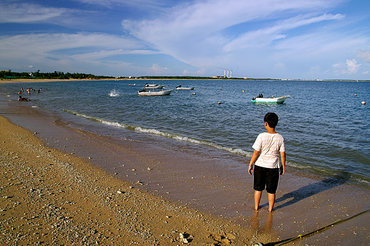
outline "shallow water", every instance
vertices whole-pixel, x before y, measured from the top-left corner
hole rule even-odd
[[[101,134],[125,139],[131,132],[155,135],[184,142],[189,142],[227,151],[249,159],[253,151],[251,147],[258,133],[263,132],[263,116],[268,112],[278,113],[280,120],[276,130],[285,137],[288,160],[288,167],[322,176],[337,177],[368,185],[370,170],[370,154],[369,105],[361,105],[362,101],[370,102],[370,83],[340,82],[269,81],[213,80],[128,81],[99,81],[4,84],[0,85],[0,92],[9,94],[11,99],[16,99],[18,90],[22,87],[38,89],[43,88],[41,93],[32,92],[29,96],[32,105],[50,110],[67,120],[79,124],[82,128],[97,131]],[[164,84],[166,88],[173,89],[178,85],[195,87],[195,91],[173,91],[170,96],[158,97],[138,97],[137,92],[146,83]],[[291,95],[283,105],[267,104],[254,104],[249,101],[260,93],[269,96]],[[128,86],[134,83],[138,86]]]

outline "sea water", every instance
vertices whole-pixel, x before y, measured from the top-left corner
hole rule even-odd
[[[253,143],[258,134],[265,131],[263,117],[268,112],[274,112],[280,117],[276,130],[285,137],[288,168],[317,175],[344,178],[354,182],[368,185],[370,178],[370,131],[369,127],[370,115],[370,82],[318,81],[208,80],[171,80],[167,81],[135,80],[111,81],[96,81],[0,84],[0,92],[10,95],[14,100],[18,97],[17,93],[21,87],[38,89],[42,88],[41,93],[33,92],[29,95],[22,95],[31,98],[31,104],[51,111],[68,120],[84,125],[90,130],[89,125],[102,129],[99,134],[118,136],[117,131],[123,135],[132,132],[200,145],[228,152],[234,155],[241,156],[247,160],[251,157]],[[137,92],[146,83],[164,84],[166,89],[174,89],[170,96],[146,97],[138,96]],[[276,96],[291,95],[283,104],[251,104],[251,99],[261,93],[265,96]],[[193,91],[177,91],[175,87],[181,84],[184,87],[196,87]],[[361,105],[364,100],[368,105]]]

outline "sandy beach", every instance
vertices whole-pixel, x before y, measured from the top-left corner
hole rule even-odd
[[[12,124],[1,116],[0,121],[1,158],[0,163],[2,171],[1,180],[0,220],[2,231],[0,238],[1,244],[52,244],[83,244],[124,245],[167,245],[184,243],[185,239],[195,245],[234,244],[238,245],[247,244],[252,240],[251,232],[228,222],[164,200],[139,190],[134,186],[114,177],[76,157],[47,147],[30,132]]]
[[[50,244],[157,245],[252,245],[256,242],[273,245],[283,245],[276,242],[312,232],[338,221],[343,221],[318,233],[293,241],[289,245],[366,245],[370,242],[368,230],[370,215],[366,213],[352,217],[368,209],[369,199],[368,188],[332,178],[308,177],[289,169],[280,181],[275,210],[272,214],[267,212],[267,200],[265,192],[261,202],[262,206],[259,212],[253,212],[252,176],[247,175],[247,168],[242,165],[245,160],[219,151],[201,151],[209,155],[198,155],[196,150],[203,147],[189,144],[173,147],[180,144],[143,136],[135,139],[119,140],[97,135],[75,128],[52,115],[30,107],[23,103],[11,101],[0,106],[0,163],[2,170],[0,189],[0,222],[2,230],[0,237],[1,244]]]

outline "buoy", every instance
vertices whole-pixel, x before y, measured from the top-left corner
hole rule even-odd
[[[362,105],[366,105],[366,102],[364,101],[361,102]]]
[[[242,90],[242,93],[246,92],[244,91],[246,90]]]
[[[219,104],[221,104],[221,101],[216,102]]]
[[[353,94],[356,96],[357,96],[357,94]]]
[[[192,95],[196,95],[195,91],[193,94],[192,92]]]

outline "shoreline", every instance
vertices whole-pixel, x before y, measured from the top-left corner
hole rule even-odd
[[[224,163],[229,156],[224,157],[213,151],[209,157],[193,156],[193,148],[200,147],[186,144],[180,148],[170,148],[158,145],[156,141],[163,142],[159,138],[150,139],[144,138],[139,141],[131,140],[127,142],[116,141],[79,130],[74,130],[64,123],[34,111],[24,110],[25,106],[13,101],[14,108],[3,115],[11,118],[20,124],[26,122],[30,131],[35,133],[48,146],[53,146],[61,148],[63,152],[82,157],[93,164],[92,168],[97,167],[106,171],[110,176],[131,182],[131,186],[146,191],[158,197],[162,197],[160,201],[182,202],[182,206],[194,208],[203,214],[224,215],[223,219],[234,225],[241,225],[245,238],[258,240],[265,243],[298,235],[331,223],[336,220],[346,218],[367,208],[369,196],[367,190],[343,183],[337,183],[332,179],[315,180],[288,173],[282,177],[277,197],[276,210],[271,214],[266,212],[266,196],[263,197],[261,210],[255,215],[252,208],[253,192],[251,186],[252,179],[240,165],[239,161]],[[301,241],[305,243],[317,245],[326,245],[330,239],[333,244],[347,240],[363,243],[367,240],[367,214],[347,223],[345,229],[338,226],[321,234]],[[142,155],[142,150],[156,152],[155,156]],[[76,138],[67,136],[68,132],[76,133]],[[106,161],[113,164],[117,158],[120,163],[107,165]],[[107,148],[99,151],[105,144],[110,144]],[[358,197],[357,201],[352,201],[352,196]],[[104,156],[104,152],[110,152],[108,156]],[[156,187],[157,183],[161,185],[160,189]],[[153,169],[148,173],[148,167]],[[124,162],[125,168],[120,167]],[[52,136],[56,132],[60,134]],[[240,244],[235,241],[236,246]]]

